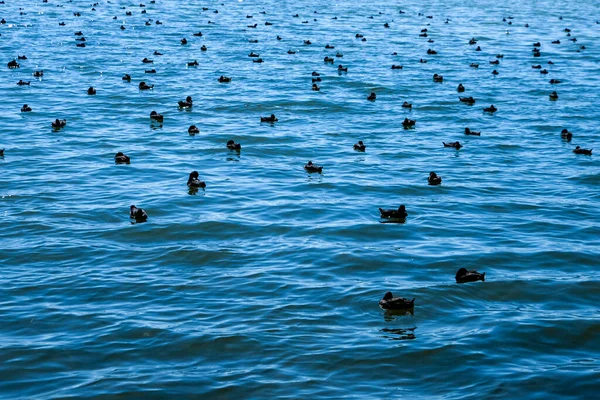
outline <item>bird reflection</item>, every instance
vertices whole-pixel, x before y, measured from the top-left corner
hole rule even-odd
[[[412,328],[408,328],[404,329],[400,328],[394,329],[390,329],[386,328],[380,330],[385,333],[383,337],[392,340],[411,340],[416,339],[414,332],[416,330],[416,326]]]

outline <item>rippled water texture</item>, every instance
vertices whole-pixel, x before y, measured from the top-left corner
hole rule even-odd
[[[600,149],[598,137],[600,78],[600,4],[596,1],[461,1],[405,2],[177,1],[135,2],[102,0],[92,12],[90,1],[7,1],[0,5],[0,63],[0,148],[6,148],[0,163],[0,397],[8,399],[77,398],[468,398],[596,398],[600,389],[599,171],[597,157],[573,154],[575,146]],[[384,313],[377,303],[388,289],[398,296],[416,299],[414,313]],[[381,223],[378,208],[394,208],[404,203],[409,214],[405,223]],[[486,281],[460,285],[453,278],[458,267],[486,271]],[[147,210],[148,222],[134,224],[128,217],[131,203]],[[207,189],[188,193],[187,176],[196,169]],[[456,87],[461,82],[477,103],[472,106],[459,102]],[[302,167],[309,160],[324,167],[322,174],[308,174]],[[131,165],[115,165],[114,156],[120,150],[131,157]],[[430,170],[443,177],[441,186],[426,185]],[[177,101],[193,96],[192,110],[178,110]],[[152,109],[164,115],[163,126],[149,122]],[[65,128],[54,132],[49,125],[56,118],[68,120]],[[320,72],[320,91],[312,91],[311,71]],[[7,69],[8,61],[25,54],[19,69]],[[243,145],[240,153],[226,149],[229,138]],[[413,129],[403,130],[404,117],[418,121]],[[76,31],[82,31],[86,47],[76,47]],[[274,113],[277,123],[260,123],[260,117]],[[455,140],[464,145],[459,151],[441,145]],[[560,138],[563,127],[574,133],[570,142]],[[358,140],[365,141],[366,153],[352,150]],[[154,90],[138,91],[140,81],[155,85]],[[481,136],[464,136],[464,127],[481,132]],[[540,41],[540,58],[532,55],[533,43]],[[265,63],[253,63],[249,52],[258,53]],[[194,137],[186,131],[192,123],[201,129]],[[493,103],[499,109],[494,115],[482,111]],[[442,74],[443,83],[432,82],[433,73]],[[231,83],[218,83],[221,74],[232,78]],[[348,67],[348,73],[337,73],[338,63]],[[94,97],[85,93],[91,85],[98,91]],[[559,100],[549,101],[550,92],[557,91]],[[19,112],[25,102],[33,112]]]

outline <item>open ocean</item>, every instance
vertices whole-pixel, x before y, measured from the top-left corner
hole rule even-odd
[[[0,9],[0,150],[0,289],[0,399],[261,399],[265,398],[438,399],[592,399],[600,394],[600,140],[600,23],[600,2],[460,0],[406,1],[251,1],[101,0],[92,8],[93,0],[3,0]],[[386,313],[377,304],[387,290],[416,301],[413,313]],[[377,208],[395,208],[404,203],[409,215],[404,223],[383,223]],[[461,267],[487,273],[485,282],[456,284],[455,273]],[[185,182],[194,169],[207,187],[191,193]],[[148,222],[136,223],[128,217],[132,203],[148,212]],[[131,164],[115,165],[114,156],[119,150],[131,157]],[[311,159],[324,172],[308,174],[302,167]],[[440,186],[427,185],[430,170],[444,178]],[[193,108],[180,111],[178,102],[192,95]],[[320,74],[320,91],[311,91],[313,70]],[[152,110],[165,115],[162,125],[149,121]],[[225,148],[230,138],[242,144],[240,153]],[[51,121],[67,119],[64,129],[52,130]],[[417,120],[414,129],[403,129],[404,118]],[[475,97],[473,106],[460,102],[458,95]],[[367,145],[365,153],[352,150],[359,139]],[[576,145],[599,154],[573,154]],[[259,122],[272,113],[279,119],[273,124]],[[155,87],[144,92],[137,88],[141,80]],[[464,127],[481,132],[481,136],[465,136]],[[565,128],[574,134],[570,142],[560,137]],[[499,109],[494,115],[482,111],[493,103]],[[460,140],[461,150],[442,146]],[[249,53],[256,52],[265,62],[255,63]],[[232,78],[230,83],[217,82],[221,74]],[[432,80],[435,73],[444,76],[442,84]],[[201,133],[187,134],[192,123]],[[15,58],[21,68],[6,67]],[[531,53],[537,41],[541,56]],[[33,112],[19,112],[26,103]],[[338,63],[349,69],[338,74]]]

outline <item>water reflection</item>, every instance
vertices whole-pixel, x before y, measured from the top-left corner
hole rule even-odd
[[[400,328],[392,329],[384,328],[380,330],[384,333],[383,337],[387,339],[394,340],[412,340],[416,339],[416,335],[414,333],[417,327],[413,327],[411,328],[405,328],[407,329]]]

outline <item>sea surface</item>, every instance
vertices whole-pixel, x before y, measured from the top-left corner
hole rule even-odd
[[[4,0],[0,6],[0,129],[0,260],[0,399],[156,399],[169,398],[260,399],[264,398],[575,399],[597,398],[600,391],[600,143],[598,135],[600,116],[600,3],[596,1],[368,1],[106,1],[54,0]],[[414,312],[387,313],[377,305],[385,292],[415,300]],[[378,208],[396,208],[403,203],[409,214],[404,224],[382,220]],[[485,282],[456,284],[455,273],[461,267],[485,272]],[[208,186],[196,192],[187,190],[187,177],[195,169]],[[128,217],[132,203],[148,212],[148,222],[137,223]],[[114,154],[121,151],[131,157],[131,164],[115,165]],[[428,186],[427,177],[432,170],[444,179],[440,186]],[[302,167],[311,159],[324,172],[309,174]],[[599,152],[590,156],[572,153],[576,145]],[[313,70],[320,74],[320,91],[311,91]],[[7,62],[26,54],[18,69],[7,69]],[[241,153],[225,148],[229,139],[242,143]],[[178,102],[192,95],[192,109],[178,109]],[[153,109],[165,116],[162,125],[149,120]],[[52,120],[67,119],[64,129],[52,130]],[[472,107],[459,101],[458,95],[475,97]],[[403,129],[404,118],[417,120],[414,129]],[[359,139],[367,145],[365,153],[352,150]],[[147,92],[137,89],[141,80],[155,87]],[[259,122],[272,113],[279,119],[273,124]],[[571,142],[561,138],[562,128],[573,133]],[[255,63],[248,53],[257,52],[265,62]],[[533,43],[540,42],[540,57],[533,57]],[[200,134],[188,135],[191,124],[199,126]],[[482,111],[493,103],[499,110],[493,114]],[[461,150],[442,146],[460,140]],[[465,126],[482,136],[464,136]],[[434,73],[444,76],[442,84],[432,81]],[[217,82],[221,74],[232,78],[230,83]],[[19,112],[24,103],[34,111]]]

